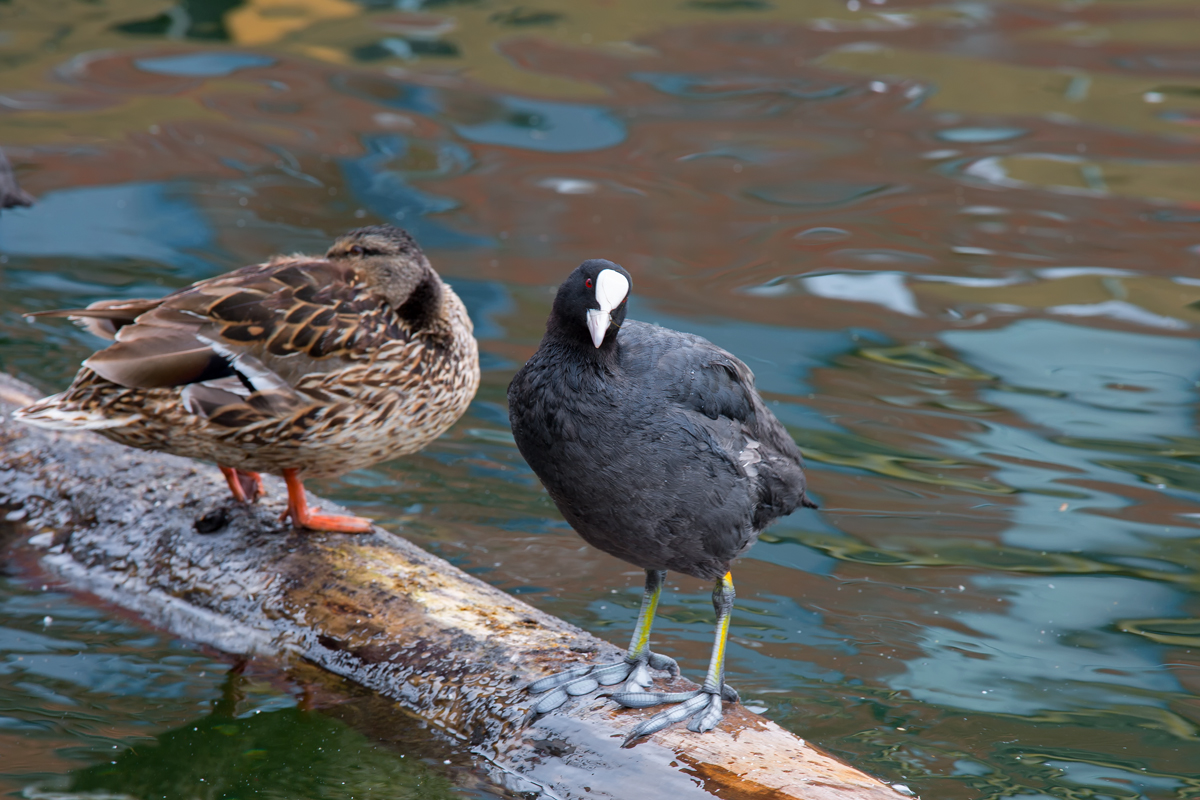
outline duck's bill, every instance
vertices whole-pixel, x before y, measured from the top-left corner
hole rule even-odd
[[[599,348],[602,344],[608,329],[611,323],[611,311],[603,309],[589,309],[587,312],[587,323],[588,329],[595,347]]]

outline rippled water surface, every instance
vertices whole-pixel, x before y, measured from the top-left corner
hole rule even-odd
[[[585,547],[563,522],[511,443],[503,395],[511,375],[536,346],[555,284],[584,257],[614,258],[634,274],[632,316],[699,333],[739,355],[808,456],[811,491],[822,507],[779,522],[734,570],[739,593],[727,674],[749,705],[862,769],[930,798],[1188,798],[1200,796],[1199,438],[1195,430],[1200,368],[1200,6],[1189,0],[979,2],[924,0],[534,0],[177,0],[12,0],[0,4],[0,141],[37,206],[0,214],[0,367],[49,390],[61,388],[97,342],[67,324],[26,324],[21,312],[163,293],[280,251],[322,250],[338,231],[387,220],[410,228],[469,305],[483,349],[484,383],[467,417],[424,453],[315,487],[501,587],[623,645],[640,597],[641,573]],[[263,765],[254,785],[294,796],[389,785],[393,796],[488,795],[436,748],[387,742],[295,701],[296,688],[230,674],[230,666],[82,601],[11,579],[0,593],[0,791],[170,794],[174,778],[138,755],[150,740],[171,764],[202,751],[225,796],[241,796],[248,752]],[[698,676],[707,662],[712,613],[706,584],[672,575],[655,634],[658,648]],[[321,747],[358,755],[323,761]]]

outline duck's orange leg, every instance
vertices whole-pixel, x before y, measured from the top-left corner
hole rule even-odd
[[[316,513],[308,508],[304,487],[296,469],[284,469],[283,473],[288,489],[288,507],[280,517],[281,521],[290,518],[296,527],[314,530],[349,533],[366,533],[371,531],[372,523],[369,519],[353,516],[341,516]]]
[[[241,503],[253,503],[260,497],[265,495],[265,490],[260,473],[218,465],[227,482],[231,492],[236,500]]]

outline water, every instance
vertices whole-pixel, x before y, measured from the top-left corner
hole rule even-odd
[[[465,419],[422,454],[314,486],[504,589],[622,645],[640,598],[641,574],[584,546],[558,516],[508,438],[503,391],[537,343],[555,284],[584,257],[612,257],[634,273],[633,316],[700,333],[742,357],[808,457],[811,488],[822,507],[779,522],[734,570],[738,591],[727,674],[750,706],[866,771],[933,798],[1186,798],[1200,796],[1200,607],[1196,602],[1200,443],[1194,428],[1200,365],[1199,23],[1190,4],[1174,2],[681,2],[388,2],[227,0],[15,0],[0,6],[0,140],[38,206],[0,215],[0,366],[48,390],[61,388],[97,342],[65,324],[26,324],[19,313],[116,297],[152,296],[280,251],[321,250],[342,229],[388,220],[409,226],[470,306],[483,349],[484,384]],[[337,792],[337,764],[361,764],[355,780],[431,796],[494,793],[418,729],[402,746],[298,703],[304,688],[229,675],[230,665],[18,576],[4,584],[0,696],[0,788],[166,795],[165,777],[137,756],[142,743],[204,753],[213,773],[239,777],[244,752],[261,752],[260,792]],[[672,575],[655,631],[656,649],[702,675],[712,632],[708,586]],[[292,739],[368,756],[304,757],[300,776],[277,743]],[[34,656],[77,659],[69,675],[26,664]]]
[[[463,763],[419,725],[350,687],[336,705],[322,695],[327,686],[298,687],[247,672],[245,663],[232,668],[190,645],[158,635],[108,609],[89,607],[50,586],[24,586],[8,578],[0,580],[0,734],[4,757],[0,762],[0,791],[33,798],[114,796],[155,798],[264,796],[340,798],[386,797],[431,800],[493,797]],[[376,720],[365,727],[358,718],[368,708]],[[391,728],[385,736],[369,737],[359,727],[376,732]]]

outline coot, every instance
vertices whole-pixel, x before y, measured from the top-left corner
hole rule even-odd
[[[515,376],[508,389],[510,420],[517,445],[568,522],[589,544],[647,571],[642,605],[627,656],[615,664],[581,666],[534,682],[528,691],[544,695],[532,706],[535,713],[550,711],[571,696],[625,681],[625,688],[610,697],[627,708],[677,704],[641,722],[629,733],[625,743],[689,717],[692,731],[710,731],[722,718],[722,701],[736,702],[738,694],[724,684],[724,653],[734,592],[729,565],[753,544],[764,527],[808,502],[801,452],[755,390],[753,372],[736,357],[698,336],[625,319],[631,280],[628,271],[610,261],[595,258],[580,265],[559,288],[539,349]],[[649,632],[667,570],[715,581],[716,635],[704,686],[692,693],[649,692],[650,668],[678,671],[674,661],[649,651]]]

